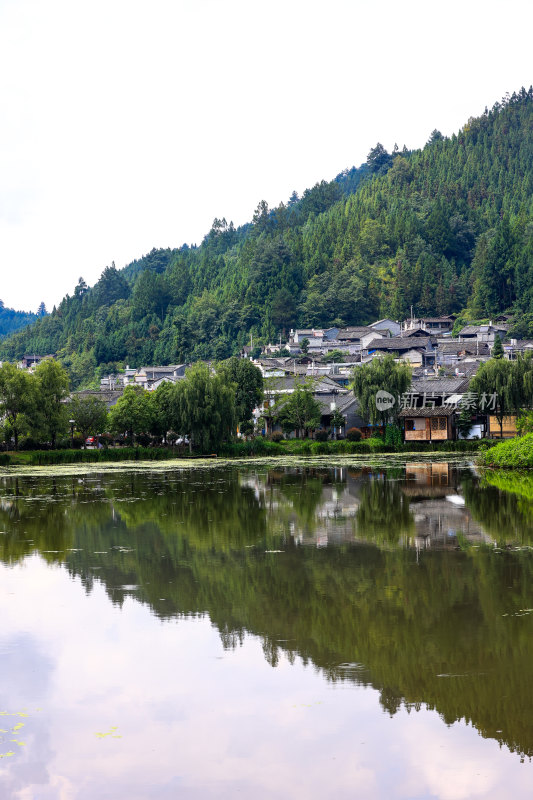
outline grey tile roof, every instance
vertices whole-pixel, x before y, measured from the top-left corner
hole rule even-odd
[[[424,349],[431,345],[431,340],[428,336],[427,338],[417,337],[408,338],[402,337],[394,337],[390,338],[376,339],[368,344],[366,350],[386,350],[391,352],[403,350],[420,349]]]
[[[416,392],[419,394],[435,392],[437,394],[448,394],[461,393],[467,390],[470,379],[466,377],[459,376],[454,378],[445,377],[439,378],[424,378],[413,380],[411,386],[411,391]]]
[[[399,418],[413,418],[442,417],[450,417],[456,412],[456,408],[453,406],[442,406],[444,407],[428,408],[414,408],[404,409],[398,414]]]

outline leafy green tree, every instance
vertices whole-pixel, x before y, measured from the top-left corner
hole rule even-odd
[[[491,359],[481,365],[470,385],[470,390],[478,395],[477,401],[482,412],[495,414],[500,427],[500,436],[503,437],[503,418],[518,411],[524,398],[524,381],[516,362],[503,359]]]
[[[367,157],[367,164],[372,173],[382,173],[387,171],[392,164],[392,157],[381,143],[378,142],[375,147],[370,150]]]
[[[74,422],[75,429],[81,433],[84,441],[91,435],[96,435],[102,432],[106,429],[108,413],[106,403],[93,395],[86,395],[74,394],[68,404],[67,409],[68,415]]]
[[[302,339],[301,344],[301,351],[305,354],[309,353],[308,352],[309,347],[310,343],[309,339],[306,337]]]
[[[320,405],[313,395],[312,384],[301,383],[296,385],[294,391],[291,393],[286,401],[281,400],[281,405],[277,415],[277,420],[285,432],[296,431],[298,438],[302,432],[307,437],[310,429],[316,428],[320,425],[321,415]]]
[[[34,404],[35,394],[35,381],[33,376],[11,364],[6,362],[0,368],[0,417],[5,417],[9,423],[14,440],[15,451],[18,449],[19,435],[24,426],[25,418],[31,411]]]
[[[271,312],[271,317],[273,325],[278,329],[284,331],[293,326],[296,321],[295,296],[286,288],[282,288],[277,291],[273,298]]]
[[[495,359],[503,359],[504,355],[504,352],[501,340],[498,334],[496,334],[492,351],[491,356]]]
[[[135,435],[147,432],[151,425],[152,417],[152,409],[149,394],[142,387],[134,386],[127,386],[123,394],[114,406],[109,410],[109,421],[111,429],[116,433],[126,433],[132,442]]]
[[[110,305],[120,299],[125,299],[129,297],[131,292],[129,284],[122,273],[118,270],[113,262],[111,267],[106,267],[95,287],[94,292],[98,303],[103,304]]]
[[[336,349],[331,351],[321,359],[327,363],[343,363],[344,361],[345,354]]]
[[[240,425],[251,420],[253,411],[261,402],[263,398],[263,377],[260,369],[249,360],[233,357],[217,366],[217,371],[227,383],[235,385],[235,408],[236,420]]]
[[[383,357],[376,357],[370,363],[355,367],[352,373],[351,387],[358,401],[363,418],[370,420],[373,425],[382,425],[385,431],[386,424],[397,424],[400,396],[409,390],[411,382],[411,370],[409,365],[403,362],[397,363],[392,355],[387,355]],[[380,392],[385,394],[380,397]]]
[[[203,452],[209,453],[219,447],[221,443],[234,435],[236,422],[234,386],[227,383],[223,376],[217,373],[213,374],[206,364],[199,362],[187,370],[185,378],[176,385],[174,399],[174,416],[180,433],[189,434],[191,449],[193,444]]]
[[[341,412],[340,412],[338,408],[335,408],[331,419],[331,423],[335,430],[335,439],[338,435],[342,431],[345,425],[345,419]]]
[[[169,381],[165,381],[154,391],[149,394],[151,409],[150,433],[156,436],[160,436],[166,439],[167,433],[176,428],[174,416],[174,405],[175,385]]]
[[[68,396],[69,386],[68,374],[62,365],[51,357],[40,362],[35,371],[36,389],[36,405],[34,411],[34,417],[41,435],[51,442],[52,448],[55,448],[58,436],[65,433],[68,428],[68,413],[64,402]]]
[[[462,405],[460,413],[456,421],[456,426],[458,430],[461,434],[463,438],[467,438],[472,428],[472,410],[465,405]]]

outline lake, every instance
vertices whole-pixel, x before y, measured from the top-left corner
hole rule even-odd
[[[2,471],[0,484],[0,797],[21,800],[220,798],[474,798],[531,797],[533,737],[533,476],[493,472],[479,475],[464,461],[409,462],[390,456],[372,464],[346,459],[336,465],[263,462],[178,469],[172,464],[111,468],[78,466],[62,470]]]

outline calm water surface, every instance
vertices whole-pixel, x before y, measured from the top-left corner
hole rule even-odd
[[[93,800],[250,797],[257,798],[531,798],[533,772],[533,477],[494,473],[479,477],[468,467],[439,462],[400,464],[394,468],[250,466],[191,470],[119,471],[57,476],[0,475],[0,797],[27,800]]]

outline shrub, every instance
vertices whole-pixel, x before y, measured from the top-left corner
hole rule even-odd
[[[361,430],[355,427],[351,427],[346,433],[346,440],[353,442],[357,442],[361,440],[362,434]]]
[[[331,451],[325,441],[318,441],[311,444],[311,451],[313,455],[322,455],[327,454]]]
[[[329,436],[329,432],[325,429],[320,429],[315,432],[315,440],[319,442],[325,442],[327,441]]]
[[[248,436],[254,434],[254,424],[253,420],[249,420],[244,422],[240,423],[239,428],[239,432],[244,436]]]
[[[270,441],[278,443],[284,440],[284,436],[282,432],[280,431],[274,431],[270,436]]]

